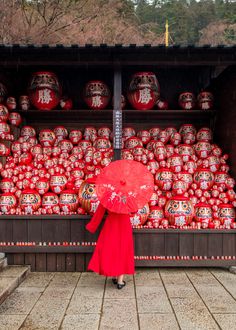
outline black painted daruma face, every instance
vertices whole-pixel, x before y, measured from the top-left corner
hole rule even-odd
[[[181,214],[190,215],[192,213],[192,209],[188,201],[173,201],[175,200],[171,201],[170,202],[167,210],[169,214],[173,214],[173,215],[177,214]]]

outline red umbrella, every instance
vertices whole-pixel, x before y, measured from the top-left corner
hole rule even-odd
[[[154,180],[152,175],[144,165],[136,161],[130,160],[119,160],[111,163],[101,171],[96,180],[96,191],[98,198],[103,206],[114,213],[128,214],[131,212],[135,212],[146,204],[149,200],[154,190]]]

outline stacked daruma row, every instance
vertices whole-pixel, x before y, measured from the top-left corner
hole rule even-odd
[[[111,162],[113,153],[110,139],[111,132],[108,127],[102,127],[98,129],[90,126],[85,128],[83,132],[80,130],[72,130],[69,132],[64,126],[57,126],[53,130],[47,129],[41,130],[37,136],[34,128],[30,126],[24,126],[21,130],[19,139],[11,144],[11,155],[7,157],[7,162],[5,166],[1,168],[1,177],[0,188],[2,193],[0,197],[0,209],[2,213],[7,214],[56,214],[63,213],[70,214],[77,213],[81,214],[88,213],[95,211],[98,203],[97,198],[92,189],[94,185],[89,179],[97,175],[103,167],[107,165]]]
[[[73,100],[67,95],[63,95],[61,84],[56,74],[50,71],[39,71],[33,73],[30,79],[26,93],[20,96],[18,105],[14,96],[6,97],[7,92],[5,86],[0,83],[0,95],[6,98],[5,102],[6,106],[13,111],[18,107],[22,110],[27,110],[31,107],[35,108],[39,110],[49,111],[59,107],[64,110],[71,110],[73,107]],[[123,110],[128,102],[128,107],[143,111],[156,108],[160,110],[167,110],[169,107],[168,101],[160,97],[160,85],[155,73],[147,71],[141,71],[133,74],[129,79],[128,88],[121,97],[121,107]],[[112,102],[111,93],[111,89],[105,81],[95,79],[87,81],[81,88],[81,95],[84,102],[90,110],[102,110],[107,108]],[[211,92],[207,91],[201,91],[196,98],[193,92],[188,91],[180,93],[178,100],[179,108],[186,110],[196,109],[209,110],[213,108],[213,96]]]
[[[9,111],[7,107],[5,105],[1,104],[0,105],[0,139],[3,141],[14,141],[14,137],[12,133],[11,135],[11,129],[10,125],[17,126],[21,125],[22,120],[20,114],[14,111]],[[10,150],[2,141],[0,144],[0,156],[7,156],[10,154]]]
[[[146,222],[148,227],[163,228],[173,227],[204,228],[235,227],[234,212],[235,200],[234,181],[229,174],[229,167],[226,163],[228,156],[222,154],[222,150],[217,145],[212,143],[212,134],[210,128],[202,128],[197,132],[192,124],[184,124],[177,130],[174,126],[163,129],[156,127],[136,132],[131,126],[123,129],[123,143],[122,158],[127,159],[133,159],[146,165],[149,170],[154,176],[156,185],[150,202],[135,214],[131,219],[133,225],[142,225]],[[34,214],[44,214],[93,213],[96,209],[98,202],[95,190],[94,177],[99,174],[102,168],[110,163],[112,159],[112,131],[107,127],[95,128],[91,126],[87,127],[83,130],[73,130],[69,132],[64,126],[58,126],[52,130],[48,129],[41,130],[37,138],[34,128],[26,126],[21,129],[20,138],[11,145],[11,153],[4,168],[0,172],[2,179],[0,185],[2,193],[0,200],[0,209],[2,213],[9,214],[29,213]]]
[[[212,142],[212,132],[208,127],[201,128],[198,132],[192,124],[186,124],[181,126],[179,130],[174,127],[169,127],[163,130],[157,127],[137,132],[131,127],[123,129],[124,148],[122,152],[124,159],[133,159],[141,162],[146,165],[155,178],[156,190],[153,195],[149,204],[150,208],[150,212],[148,216],[147,226],[158,228],[178,227],[191,228],[235,228],[235,212],[234,208],[236,205],[234,188],[235,182],[233,178],[229,175],[229,167],[227,164],[228,155],[223,155],[220,147]],[[135,218],[133,224],[138,224]]]

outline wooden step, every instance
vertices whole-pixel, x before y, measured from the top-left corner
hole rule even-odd
[[[27,276],[30,270],[30,266],[7,266],[3,268],[3,269],[0,273],[0,304],[2,304],[5,299],[12,293]]]

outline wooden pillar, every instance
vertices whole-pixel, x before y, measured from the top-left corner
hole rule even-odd
[[[122,85],[121,74],[121,70],[120,66],[115,66],[114,75],[114,94],[113,92],[114,97],[113,118],[113,143],[114,155],[113,160],[117,160],[121,159],[122,139],[122,119],[121,98]]]

